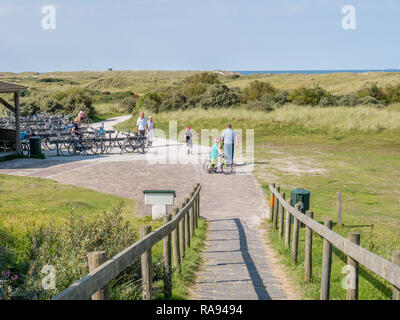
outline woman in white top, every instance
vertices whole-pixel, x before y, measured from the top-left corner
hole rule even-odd
[[[151,146],[152,146],[152,144],[154,136],[154,128],[155,130],[154,122],[152,116],[150,116],[148,121],[147,124],[148,129],[147,136],[148,145]]]

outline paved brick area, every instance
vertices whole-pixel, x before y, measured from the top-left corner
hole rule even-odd
[[[206,175],[202,170],[200,162],[192,161],[186,165],[184,160],[174,164],[155,164],[148,161],[145,156],[136,154],[84,157],[55,157],[50,154],[46,160],[29,159],[8,161],[0,164],[0,174],[11,174],[54,179],[62,183],[80,186],[132,199],[137,203],[136,214],[147,215],[151,213],[151,208],[144,205],[143,189],[176,189],[176,205],[180,204],[198,181],[202,183],[201,204],[201,215],[209,220],[209,233],[207,239],[207,248],[203,254],[204,264],[198,275],[198,281],[192,292],[192,299],[285,299],[287,296],[282,285],[277,279],[268,259],[262,239],[262,232],[257,227],[261,219],[267,215],[263,192],[252,174],[235,174],[228,176],[221,174]],[[183,145],[158,139],[154,141],[153,158],[160,157],[160,149],[170,155],[172,150],[187,160],[199,156],[202,160],[208,153],[208,149],[204,147],[195,148],[195,154],[191,156],[186,155]],[[110,126],[121,119],[117,119],[106,124]]]

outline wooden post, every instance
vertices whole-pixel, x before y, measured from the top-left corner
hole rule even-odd
[[[169,299],[172,295],[172,273],[171,252],[171,234],[168,234],[163,240],[163,246],[164,268],[164,297]],[[168,214],[163,217],[163,223],[164,225],[171,221],[173,219],[172,218],[171,214]]]
[[[277,230],[278,228],[278,220],[279,204],[280,204],[278,198],[275,197],[275,201],[276,203],[274,205],[274,211],[273,218],[274,230]],[[278,193],[280,192],[280,188],[278,185],[277,189]]]
[[[349,256],[347,258],[347,264],[348,268],[352,268],[348,271],[350,271],[350,283],[348,283],[348,287],[346,293],[347,300],[358,300],[358,295],[359,273],[359,266],[358,262],[353,259]],[[352,232],[348,234],[348,239],[358,245],[360,245],[360,233],[352,233]]]
[[[179,233],[180,249],[180,253],[181,261],[182,263],[183,259],[185,251],[185,215],[183,215],[179,223]],[[181,205],[181,210],[184,208],[185,204],[185,202],[184,201]]]
[[[174,263],[175,270],[176,269],[179,273],[181,269],[181,258],[180,254],[179,237],[179,224],[173,232],[172,233],[173,255]],[[177,208],[176,207],[173,211],[173,217],[174,219],[179,212],[179,209]]]
[[[189,220],[190,224],[189,223],[190,231],[190,237],[193,237],[194,231],[194,208],[195,204],[193,200],[192,204],[191,208],[190,208],[188,216],[189,216]],[[190,195],[190,202],[193,198],[194,194],[194,192],[191,192]]]
[[[98,251],[96,252],[92,252],[87,255],[89,268],[89,272],[91,272],[101,265],[107,261],[106,251]],[[92,295],[92,300],[108,300],[110,299],[109,290],[109,285],[107,285]]]
[[[281,203],[280,213],[279,220],[279,233],[281,240],[283,237],[284,220],[284,214],[285,210],[283,204]],[[285,192],[284,192],[281,194],[283,199],[285,199]]]
[[[305,272],[305,281],[307,282],[311,282],[312,278],[312,241],[313,233],[312,229],[306,226],[305,243],[305,260],[304,264]],[[313,211],[307,211],[306,214],[309,218],[313,219]]]
[[[298,248],[299,228],[299,221],[295,216],[294,218],[293,229],[292,242],[292,246],[291,259],[293,264],[297,264]],[[300,209],[300,204],[296,204],[295,208],[298,210]]]
[[[287,209],[286,213],[286,217],[285,234],[285,246],[288,250],[290,245],[291,225],[291,215],[289,211]],[[289,202],[290,204],[290,201]]]
[[[190,208],[189,210],[185,215],[185,248],[189,248],[190,246]],[[187,197],[185,200],[185,204],[186,206],[189,202],[189,200]]]
[[[337,224],[338,226],[342,226],[342,199],[341,192],[337,192]]]
[[[21,141],[20,134],[21,130],[20,123],[20,101],[19,92],[14,92],[15,112],[15,117],[16,123],[15,121],[16,133],[16,143],[17,153],[20,154],[21,154]]]
[[[398,265],[400,265],[400,251],[395,251],[397,252],[393,252],[392,257],[392,262]],[[393,286],[393,300],[400,300],[400,288]]]
[[[275,203],[275,197],[273,193],[271,191],[270,206],[270,210],[269,221],[272,222],[273,220],[274,209]],[[273,182],[272,187],[275,188],[275,183],[274,184]]]
[[[152,300],[152,257],[151,248],[141,255],[141,260],[142,282],[142,299],[145,300]],[[140,226],[140,234],[141,238],[143,238],[148,234],[151,232],[151,226]]]
[[[332,246],[328,240],[324,239],[323,242],[323,257],[322,266],[321,285],[320,300],[329,300],[330,288],[331,269],[332,257]],[[332,220],[328,219],[324,219],[324,224],[327,228],[332,229]]]

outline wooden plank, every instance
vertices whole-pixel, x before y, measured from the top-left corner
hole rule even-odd
[[[332,246],[330,242],[324,238],[323,243],[323,253],[322,264],[321,279],[321,283],[320,300],[329,300],[330,294],[330,283],[331,275],[332,253]],[[325,219],[324,224],[327,228],[331,229],[332,227],[332,220],[328,219]]]
[[[152,249],[150,246],[141,256],[141,263],[142,285],[142,300],[152,300]],[[140,233],[142,239],[144,237],[151,232],[151,226],[140,226]]]
[[[298,251],[299,230],[299,222],[297,218],[295,216],[294,219],[293,228],[292,243],[292,247],[291,256],[292,264],[296,264],[297,263]],[[300,208],[300,203],[296,204],[296,209],[299,210]]]
[[[8,109],[13,113],[15,114],[16,112],[15,113],[15,108],[5,100],[4,99],[0,97],[0,103],[1,103]]]
[[[346,291],[346,296],[347,300],[358,300],[358,295],[359,273],[359,263],[350,257],[347,257],[347,267],[351,269],[347,271],[350,272],[349,278],[350,282],[351,283],[347,283],[348,287]],[[350,232],[348,236],[349,240],[358,245],[360,245],[360,233],[354,233]]]
[[[304,263],[305,273],[305,281],[307,282],[311,282],[312,278],[312,238],[313,234],[312,229],[307,226],[306,225],[305,246],[305,259]],[[308,211],[307,210],[306,215],[312,219],[313,219],[313,211]]]
[[[278,221],[279,219],[279,235],[281,239],[283,238],[284,226],[284,216],[285,210],[283,206],[281,205],[280,211],[280,215]],[[282,193],[282,198],[285,199],[285,192]]]
[[[393,291],[392,289],[393,295],[392,299],[395,300],[400,300],[400,287],[393,286]],[[400,251],[395,251],[397,252],[393,252],[392,256],[392,260],[394,264],[400,265]]]
[[[92,271],[107,261],[106,251],[98,251],[96,252],[92,252],[88,254],[88,261],[89,271]],[[109,300],[110,298],[109,290],[109,286],[107,283],[107,285],[92,295],[92,300]]]
[[[323,225],[301,213],[301,212],[292,207],[282,199],[278,192],[270,186],[270,189],[281,202],[288,211],[300,221],[309,227],[315,232],[327,240],[346,255],[349,256],[359,263],[383,278],[398,288],[400,288],[400,266],[397,265],[357,245],[349,240],[330,230]]]
[[[177,271],[180,271],[181,262],[180,257],[179,235],[179,227],[176,227],[174,231],[172,232],[172,236],[173,254],[174,266]],[[178,207],[173,210],[173,218],[175,218],[179,211]]]
[[[164,297],[168,299],[172,296],[172,271],[171,250],[171,234],[168,234],[163,240],[163,247],[164,269]],[[168,214],[163,217],[163,223],[166,224],[172,219],[172,214]]]

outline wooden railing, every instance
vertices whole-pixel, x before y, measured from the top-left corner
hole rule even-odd
[[[184,257],[186,249],[190,247],[190,241],[198,225],[198,220],[200,216],[200,195],[201,187],[198,183],[188,199],[187,197],[179,209],[175,208],[172,215],[170,213],[163,218],[164,225],[151,233],[151,226],[141,226],[140,230],[141,236],[141,240],[135,243],[108,260],[105,257],[104,252],[97,252],[89,253],[88,257],[90,272],[85,276],[56,296],[52,300],[87,300],[91,298],[94,300],[100,300],[109,299],[109,291],[108,286],[111,280],[117,276],[132,264],[136,259],[141,258],[142,272],[142,293],[143,299],[152,299],[152,261],[151,248],[163,239],[163,252],[165,268],[164,289],[164,294],[166,298],[170,298],[172,291],[171,281],[172,273],[172,259],[174,262],[174,269],[179,272],[181,267],[181,262]],[[173,247],[173,260],[171,255]]]
[[[280,189],[273,184],[269,186],[271,192],[270,213],[270,221],[272,221],[273,229],[278,230],[281,238],[285,237],[285,245],[288,249],[291,243],[291,254],[292,264],[297,262],[299,227],[300,223],[304,224],[306,228],[305,243],[305,259],[304,264],[305,280],[309,283],[312,279],[312,233],[315,232],[323,238],[323,251],[322,268],[320,300],[329,300],[331,267],[332,259],[332,245],[343,252],[347,257],[347,265],[351,267],[352,277],[347,290],[347,300],[358,300],[358,264],[362,265],[387,281],[393,286],[393,300],[400,300],[400,257],[400,251],[393,252],[393,263],[359,246],[360,240],[360,234],[356,233],[349,233],[349,240],[332,231],[332,220],[326,218],[323,225],[314,220],[312,211],[307,211],[305,215],[300,211],[301,203],[296,204],[296,207],[292,207],[285,199],[285,193],[279,193]]]

